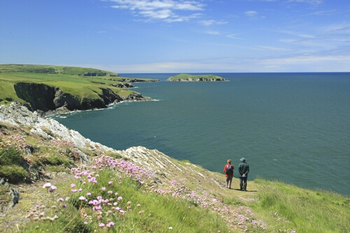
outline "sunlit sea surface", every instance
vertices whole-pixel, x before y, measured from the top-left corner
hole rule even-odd
[[[238,166],[240,157],[245,157],[251,168],[249,179],[262,178],[272,180],[277,180],[307,188],[329,190],[350,196],[350,73],[272,73],[255,74],[220,73],[229,82],[166,82],[167,78],[174,74],[120,74],[125,77],[154,78],[162,80],[156,83],[137,83],[134,90],[152,98],[152,101],[142,102],[126,102],[114,105],[105,110],[78,112],[65,115],[60,115],[53,117],[69,128],[77,130],[86,137],[118,150],[126,149],[133,146],[144,146],[150,149],[156,149],[176,159],[189,161],[210,170],[221,172],[228,158],[232,159],[233,165]]]

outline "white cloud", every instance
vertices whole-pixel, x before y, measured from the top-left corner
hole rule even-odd
[[[192,0],[187,1],[187,0],[132,0],[107,0],[113,3],[112,8],[121,9],[125,9],[129,10],[150,20],[162,20],[168,22],[177,22],[186,21],[190,19],[199,17],[201,15],[198,13],[193,14],[189,14],[184,15],[183,12],[194,11],[203,11],[205,5],[198,1]]]
[[[184,73],[211,72],[350,72],[350,55],[337,55],[325,54],[323,55],[317,54],[311,55],[294,55],[282,57],[258,58],[237,57],[217,58],[211,61],[203,61],[165,62],[146,63],[134,64],[107,65],[87,64],[77,64],[73,66],[96,68],[104,70],[109,70],[118,73]]]
[[[259,46],[259,48],[266,49],[267,50],[282,51],[290,51],[290,49],[276,47],[266,46]]]
[[[318,5],[324,2],[322,1],[324,0],[289,0],[289,2],[294,2],[307,3],[313,5]]]
[[[224,21],[208,20],[204,20],[200,21],[201,24],[205,26],[218,25],[222,24],[226,24],[228,23]]]
[[[206,34],[215,35],[219,35],[221,34],[217,31],[206,31]]]
[[[256,15],[258,13],[255,11],[247,11],[245,12],[244,12],[246,16],[252,17]]]
[[[240,40],[244,38],[237,37],[238,34],[230,34],[226,36],[227,38],[234,39],[240,39]]]
[[[315,38],[315,36],[307,34],[297,32],[291,31],[280,31],[281,33],[288,34],[304,38]]]

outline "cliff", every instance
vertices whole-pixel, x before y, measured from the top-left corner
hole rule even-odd
[[[83,110],[101,108],[106,108],[107,104],[117,103],[122,101],[135,100],[140,101],[150,99],[143,96],[139,93],[135,92],[130,93],[129,95],[123,98],[116,93],[110,88],[100,88],[101,92],[96,94],[95,98],[82,98],[79,96],[75,96],[69,93],[66,93],[59,88],[60,87],[55,87],[44,84],[36,83],[31,83],[19,82],[14,85],[15,91],[18,97],[26,102],[25,104],[30,110],[35,111],[39,110],[44,112],[53,111],[64,111]]]
[[[18,101],[33,111],[48,112],[57,112],[77,110],[83,110],[99,108],[105,108],[108,104],[117,103],[123,101],[133,101],[148,100],[149,98],[143,96],[139,93],[129,89],[134,87],[131,83],[140,82],[157,82],[157,79],[144,79],[121,77],[115,73],[88,68],[54,66],[32,65],[0,65],[0,104],[6,104],[14,101]]]

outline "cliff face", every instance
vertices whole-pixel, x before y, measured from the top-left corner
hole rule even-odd
[[[27,106],[30,110],[35,111],[40,110],[45,112],[49,111],[60,110],[84,110],[98,108],[105,108],[109,104],[119,102],[125,100],[141,100],[145,99],[141,94],[137,93],[133,93],[125,98],[123,98],[116,94],[113,90],[106,88],[101,88],[102,92],[97,99],[92,99],[84,98],[80,100],[79,97],[73,96],[71,94],[63,92],[61,89],[43,84],[33,83],[29,83],[21,82],[14,85],[17,96],[22,99],[29,103]]]
[[[43,84],[29,83],[18,83],[14,85],[15,90],[18,97],[30,103],[30,108],[33,110],[38,110],[46,111],[53,110],[57,108],[54,103],[53,100],[55,97],[56,92],[55,88]]]

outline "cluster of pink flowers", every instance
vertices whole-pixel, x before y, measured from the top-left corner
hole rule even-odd
[[[220,201],[212,194],[200,188],[195,191],[187,187],[184,180],[174,180],[162,183],[152,182],[152,178],[154,178],[154,171],[145,169],[130,162],[120,159],[114,159],[108,156],[101,156],[92,161],[91,166],[82,166],[78,168],[72,168],[71,171],[78,183],[70,185],[73,199],[81,203],[82,206],[91,208],[91,216],[85,215],[85,224],[95,220],[99,227],[104,228],[110,228],[116,224],[109,219],[105,220],[108,215],[113,215],[118,214],[123,215],[128,212],[119,207],[119,203],[124,203],[123,197],[116,192],[111,190],[117,184],[115,180],[110,180],[104,184],[99,179],[99,173],[105,169],[116,171],[116,176],[119,176],[119,185],[124,177],[132,178],[141,185],[144,185],[145,190],[163,195],[171,195],[175,198],[187,200],[190,202],[189,209],[193,205],[209,209],[215,212],[223,218],[229,225],[234,230],[248,231],[248,227],[259,228],[264,231],[266,227],[262,222],[255,219],[253,212],[247,207],[237,207],[233,208]],[[48,192],[53,192],[58,188],[53,185],[48,183],[43,186],[48,189]],[[56,201],[66,207],[64,203],[70,199],[60,198]],[[42,218],[36,214],[31,213],[27,218],[36,219]],[[131,202],[127,202],[126,210],[131,211]],[[87,187],[99,187],[95,193]],[[142,215],[145,211],[139,211]],[[52,219],[58,219],[57,215]]]
[[[153,191],[161,195],[171,195],[176,198],[185,199],[191,203],[196,206],[200,206],[203,208],[208,208],[220,215],[230,226],[232,229],[237,230],[239,229],[244,232],[248,230],[248,226],[255,228],[259,228],[265,231],[266,225],[261,221],[255,219],[253,212],[247,207],[238,207],[232,208],[216,199],[215,196],[202,189],[198,187],[196,191],[192,190],[185,186],[185,181],[180,181],[175,180],[167,182],[168,184],[155,185],[155,184],[151,187]]]
[[[5,145],[9,147],[13,147],[18,151],[22,151],[27,148],[32,148],[32,145],[26,143],[25,137],[18,135],[11,135],[6,138],[8,140],[4,141]]]
[[[45,187],[48,191],[49,192],[54,192],[56,189],[57,191],[57,187],[53,185],[50,183],[45,183],[43,186],[44,189]]]
[[[92,161],[92,166],[82,166],[78,168],[72,168],[71,171],[75,178],[79,181],[78,185],[74,184],[71,184],[71,191],[74,193],[79,192],[84,193],[83,189],[86,184],[96,185],[98,184],[102,186],[100,189],[102,194],[94,198],[90,198],[93,196],[91,192],[87,192],[86,196],[80,196],[79,200],[86,203],[91,206],[91,210],[94,212],[93,216],[89,216],[89,219],[96,218],[100,227],[111,227],[115,225],[113,221],[107,221],[107,223],[101,222],[104,214],[114,214],[118,213],[123,215],[127,212],[118,206],[118,202],[122,201],[123,197],[118,195],[118,193],[108,189],[107,187],[113,185],[113,180],[108,181],[105,186],[99,183],[99,172],[105,169],[115,170],[120,175],[119,179],[126,177],[134,178],[139,184],[143,184],[145,180],[148,180],[154,172],[142,168],[122,159],[114,159],[108,156],[101,156]],[[131,209],[131,202],[128,202],[127,207],[130,212]],[[77,186],[81,187],[78,190]],[[88,222],[84,223],[88,225]]]

